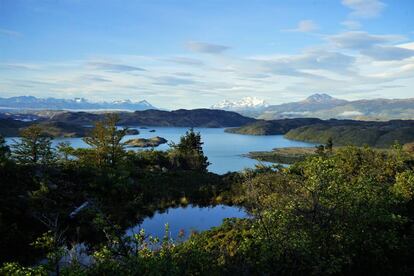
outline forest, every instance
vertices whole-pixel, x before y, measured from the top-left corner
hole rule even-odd
[[[414,152],[397,144],[387,151],[378,151],[368,147],[341,147],[333,152],[332,145],[319,146],[316,153],[288,167],[259,165],[253,169],[219,175],[207,171],[209,162],[203,151],[202,135],[191,129],[166,151],[149,150],[137,151],[128,150],[122,140],[129,129],[117,127],[118,118],[111,114],[96,124],[84,140],[88,148],[76,149],[66,142],[52,148],[51,137],[46,136],[35,123],[19,133],[21,138],[10,147],[0,138],[0,275],[221,275],[225,274],[258,275],[276,275],[401,274],[408,275],[414,273],[412,258],[414,254]],[[149,236],[144,230],[129,237],[124,234],[126,228],[159,210],[187,204],[206,206],[221,204],[241,206],[250,214],[245,219],[226,219],[223,224],[210,230],[191,234],[188,239],[176,239],[169,236],[167,224],[164,239]],[[85,243],[92,262],[85,264],[78,260],[72,249],[79,243]]]

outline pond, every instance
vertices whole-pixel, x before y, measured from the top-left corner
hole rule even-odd
[[[184,207],[172,207],[162,212],[158,211],[153,216],[145,218],[142,223],[130,228],[125,231],[125,236],[131,236],[140,232],[141,229],[144,229],[147,236],[157,237],[160,241],[164,237],[166,224],[169,224],[169,238],[176,242],[185,240],[190,236],[193,231],[199,232],[211,229],[213,227],[221,225],[224,218],[244,218],[249,216],[242,208],[232,206],[220,205],[205,207],[200,207],[193,205],[189,205]],[[87,246],[83,243],[77,243],[71,249],[66,251],[67,255],[60,260],[60,264],[63,268],[75,259],[83,265],[87,266],[91,264],[93,259],[87,252]],[[39,263],[47,263],[46,259],[42,259]],[[179,235],[181,231],[183,234]]]
[[[132,235],[140,232],[140,229],[144,229],[146,234],[162,239],[165,234],[165,226],[168,222],[169,228],[169,236],[174,239],[178,238],[181,231],[183,234],[183,239],[188,238],[192,231],[200,232],[222,224],[223,219],[228,218],[244,218],[248,216],[244,210],[238,207],[233,206],[219,205],[207,207],[200,207],[192,205],[189,205],[185,207],[170,208],[163,212],[157,212],[151,217],[147,217],[142,223],[130,228],[126,230],[126,235]]]
[[[203,149],[211,164],[208,168],[211,172],[223,174],[229,171],[239,171],[246,168],[251,168],[260,162],[241,155],[253,151],[268,151],[274,148],[293,147],[313,147],[314,144],[297,141],[288,140],[281,135],[273,135],[263,136],[245,135],[226,133],[223,128],[195,128],[195,131],[201,132],[202,141],[204,142]],[[127,135],[124,140],[135,138],[149,138],[159,136],[164,138],[171,142],[178,143],[182,135],[184,135],[188,128],[170,127],[147,127],[145,130],[138,127],[131,127],[131,129],[136,129],[140,131],[140,135]],[[60,142],[66,141],[70,142],[73,147],[88,147],[80,138],[60,138],[54,140],[53,144],[56,145]],[[169,148],[168,144],[162,144],[155,149],[164,150]],[[12,144],[12,137],[5,140]],[[136,148],[130,148],[136,150],[141,150]]]

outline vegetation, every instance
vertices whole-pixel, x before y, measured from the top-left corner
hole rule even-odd
[[[388,123],[363,123],[354,125],[350,124],[327,125],[319,124],[301,127],[288,132],[285,136],[289,139],[313,142],[324,142],[331,137],[337,145],[347,145],[362,146],[367,145],[382,148],[387,148],[398,142],[403,144],[414,141],[414,123],[410,121],[395,122],[391,121]]]
[[[51,138],[43,135],[42,130],[39,126],[33,125],[21,131],[21,141],[16,143],[13,147],[13,156],[16,160],[18,162],[22,164],[29,164],[33,165],[42,164],[46,164],[50,163],[54,159],[54,155],[51,149]]]
[[[287,275],[370,274],[379,275],[398,274],[409,275],[414,273],[414,162],[413,156],[398,146],[386,151],[352,147],[333,149],[334,139],[318,148],[318,152],[287,168],[260,166],[254,169],[222,176],[207,173],[208,159],[203,155],[201,136],[191,129],[170,150],[163,152],[152,150],[138,152],[126,151],[121,140],[126,130],[116,128],[116,117],[109,117],[97,125],[86,140],[92,147],[87,149],[74,149],[62,143],[57,150],[49,147],[56,157],[41,165],[25,161],[33,158],[16,158],[13,152],[10,156],[4,143],[0,143],[4,161],[0,166],[1,189],[8,192],[0,195],[0,260],[3,264],[0,273],[7,275],[45,275],[52,273],[66,275],[231,275]],[[208,231],[192,235],[188,240],[171,240],[167,225],[164,239],[151,238],[143,232],[130,236],[124,236],[124,229],[157,210],[181,203],[209,204],[217,202],[234,203],[244,206],[251,216],[245,219],[228,219],[220,226]],[[93,262],[83,266],[77,258],[71,258],[64,266],[61,258],[69,255],[73,242],[85,242]],[[40,140],[39,132],[22,133],[23,138],[18,147],[27,148],[34,137],[46,146],[48,140]],[[33,256],[46,257],[46,262],[35,266],[36,260]],[[82,209],[76,206],[89,206]]]
[[[51,122],[45,122],[41,121],[43,122],[36,123],[36,127],[41,130],[42,135],[52,137],[82,137],[86,135],[89,129],[85,127],[64,122],[57,122],[59,121]],[[5,137],[15,137],[19,136],[20,131],[24,130],[34,124],[31,122],[23,122],[9,118],[7,119],[0,119],[0,134]]]
[[[414,140],[414,121],[406,120],[399,120],[384,122],[374,122],[343,120],[323,120],[308,118],[302,118],[300,119],[287,119],[268,121],[259,121],[237,128],[226,129],[226,131],[232,133],[254,135],[269,135],[284,134],[286,138],[290,139],[316,143],[324,143],[331,137],[335,142],[336,146],[345,146],[350,145],[359,146],[363,146],[367,145],[372,147],[387,148],[398,142],[403,144],[413,142]]]
[[[164,144],[168,142],[166,139],[158,136],[155,137],[147,139],[143,138],[131,139],[125,142],[126,145],[132,147],[156,147],[162,144]]]
[[[291,147],[289,148],[278,148],[271,151],[250,152],[246,156],[250,158],[262,161],[285,164],[292,164],[300,161],[304,161],[308,157],[316,154],[316,149],[311,147]]]
[[[171,144],[172,149],[169,154],[175,167],[180,167],[191,170],[203,171],[207,171],[209,164],[207,157],[204,155],[202,147],[203,144],[200,133],[196,133],[192,128],[186,133],[186,135],[181,137],[179,144]]]
[[[291,119],[271,120],[267,121],[261,120],[239,127],[226,129],[226,132],[238,134],[253,135],[277,135],[284,134],[291,130],[302,126],[314,124],[321,122],[323,120],[312,118],[299,118],[295,119]]]
[[[173,111],[151,110],[128,112],[118,112],[119,118],[119,124],[123,125],[138,126],[165,126],[188,127],[234,127],[244,125],[255,121],[255,119],[245,117],[237,113],[219,110],[200,109],[188,110],[181,109]],[[48,121],[61,122],[79,125],[91,125],[104,119],[107,114],[101,114],[82,112],[57,112],[50,113]]]

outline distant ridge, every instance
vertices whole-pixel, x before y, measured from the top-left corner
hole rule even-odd
[[[270,105],[255,111],[245,109],[236,111],[243,115],[253,117],[259,119],[272,120],[276,119],[295,118],[346,119],[370,121],[375,120],[383,121],[401,119],[414,119],[414,98],[402,99],[370,99],[351,101],[336,98],[324,93],[316,93],[301,101],[294,102],[277,105]]]
[[[5,109],[37,109],[60,110],[123,110],[134,111],[139,110],[158,109],[147,101],[143,100],[138,102],[133,102],[129,100],[124,100],[109,102],[91,102],[83,98],[66,99],[52,98],[39,98],[32,96],[17,96],[19,97],[0,98],[0,108]]]

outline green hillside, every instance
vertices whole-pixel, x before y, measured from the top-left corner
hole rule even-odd
[[[387,125],[374,125],[370,126],[358,125],[340,125],[336,126],[329,125],[318,124],[314,125],[300,127],[289,131],[285,136],[288,139],[320,143],[324,143],[331,137],[336,145],[347,145],[362,146],[366,145],[383,148],[388,147],[396,143],[405,144],[414,141],[414,126],[397,127],[391,124]]]

